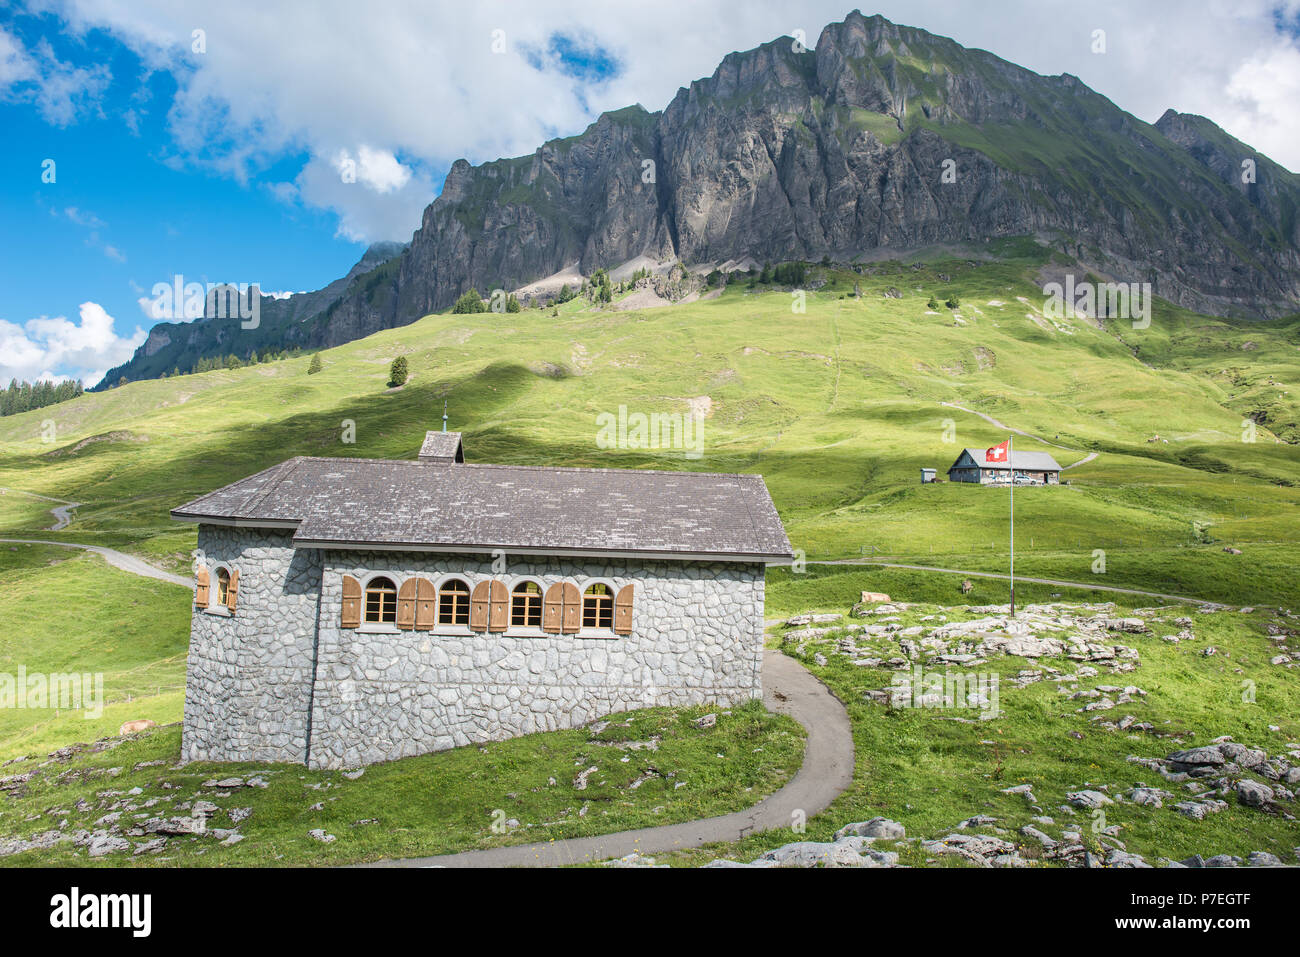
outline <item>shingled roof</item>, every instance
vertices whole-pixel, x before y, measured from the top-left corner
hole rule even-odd
[[[206,523],[293,528],[298,547],[395,549],[452,552],[483,552],[497,549],[531,553],[773,561],[791,557],[790,545],[761,475],[470,464],[446,460],[446,446],[438,458],[424,461],[297,457],[173,509],[173,519]]]
[[[1013,448],[1011,458],[1015,469],[1031,471],[1060,471],[1061,467],[1049,453],[1036,451],[1021,451]],[[963,454],[970,456],[977,466],[988,468],[1007,468],[1006,464],[1001,462],[988,462],[986,458],[987,448],[965,448]],[[962,456],[959,456],[957,462],[961,461]],[[958,467],[955,462],[953,468]]]

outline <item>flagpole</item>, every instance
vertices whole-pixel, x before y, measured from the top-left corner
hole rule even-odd
[[[1015,478],[1013,460],[1013,449],[1012,445],[1013,439],[1008,437],[1008,459],[1010,482],[1009,496],[1010,500],[1010,612],[1013,620],[1015,616],[1014,571],[1014,490]]]

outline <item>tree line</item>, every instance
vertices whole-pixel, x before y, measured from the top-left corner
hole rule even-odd
[[[50,380],[39,380],[33,383],[14,379],[0,396],[0,416],[8,416],[41,408],[71,399],[83,394],[84,389],[81,380],[65,380],[58,382]]]

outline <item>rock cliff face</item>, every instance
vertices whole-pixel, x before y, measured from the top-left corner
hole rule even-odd
[[[1069,75],[1046,77],[924,31],[856,13],[826,27],[812,50],[787,37],[725,58],[712,76],[683,87],[660,114],[635,106],[603,115],[579,136],[549,142],[528,156],[474,165],[457,160],[407,249],[395,260],[351,282],[337,300],[294,330],[308,346],[334,346],[448,307],[466,289],[515,288],[575,265],[586,274],[642,255],[697,265],[731,261],[842,260],[945,243],[963,244],[998,237],[1033,234],[1115,280],[1152,283],[1155,294],[1200,311],[1271,319],[1300,309],[1300,179],[1202,118],[1169,112],[1154,125],[1138,120]],[[1243,181],[1244,163],[1253,167],[1253,182]]]
[[[725,58],[713,76],[684,87],[661,114],[633,107],[603,116],[580,136],[548,143],[530,156],[482,164],[456,163],[378,302],[345,295],[322,334],[321,344],[345,341],[447,307],[464,289],[514,288],[577,263],[584,272],[644,255],[698,264],[731,260],[852,259],[865,253],[1024,234],[1040,235],[1087,264],[1125,281],[1152,281],[1156,294],[1209,313],[1273,317],[1295,311],[1300,297],[1300,179],[1201,118],[1169,112],[1153,127],[1126,113],[1070,75],[1047,78],[944,38],[857,13],[824,29],[814,49],[801,51],[789,37]],[[1245,160],[1254,162],[1256,182],[1240,181]]]
[[[383,275],[382,268],[406,249],[405,244],[390,242],[373,243],[347,274],[319,290],[295,294],[286,298],[259,297],[259,326],[255,329],[243,329],[236,319],[201,318],[188,322],[160,322],[151,327],[148,336],[129,361],[108,371],[97,388],[115,385],[123,376],[131,381],[158,377],[175,370],[189,372],[200,358],[223,357],[234,354],[243,360],[251,352],[317,345],[315,329],[326,313],[353,287],[363,290]]]

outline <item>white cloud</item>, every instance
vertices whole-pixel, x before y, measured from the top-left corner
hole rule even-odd
[[[392,154],[363,147],[355,157],[343,149],[327,160],[318,158],[310,159],[293,184],[280,184],[288,189],[277,190],[277,194],[310,205],[334,210],[339,217],[338,236],[355,241],[395,238],[407,241],[418,224],[420,213],[437,193],[428,171],[416,171],[399,163]]]
[[[40,378],[80,377],[87,386],[94,385],[107,369],[125,362],[146,339],[146,333],[138,325],[130,338],[116,335],[113,319],[98,303],[87,301],[79,307],[79,324],[64,317],[42,317],[30,320],[21,325],[0,320],[0,379],[5,383],[14,378],[31,381]]]
[[[48,40],[41,38],[31,51],[26,48],[20,38],[0,26],[0,99],[34,102],[41,115],[53,126],[66,127],[85,114],[99,112],[99,103],[111,80],[111,72],[106,64],[99,63],[87,68],[77,67],[58,58]]]
[[[1296,103],[1300,103],[1300,51],[1290,44],[1277,44],[1242,64],[1234,73],[1225,90],[1236,106],[1236,114],[1231,121],[1239,138],[1253,146],[1271,145],[1265,152],[1275,148],[1282,157],[1300,155],[1300,129],[1295,122]]]
[[[65,208],[64,213],[67,218],[78,225],[91,229],[100,229],[105,228],[107,224],[92,212],[80,210],[78,207],[70,206]]]
[[[536,5],[494,0],[450,6],[398,0],[368,7],[362,17],[354,0],[319,0],[298,15],[259,0],[214,4],[192,0],[46,0],[78,34],[102,28],[139,53],[147,71],[167,71],[178,85],[167,115],[174,153],[163,158],[177,167],[204,163],[243,180],[290,154],[309,157],[292,181],[268,185],[282,199],[337,211],[340,234],[355,239],[407,239],[436,188],[434,173],[462,155],[474,162],[531,152],[547,138],[579,132],[601,111],[639,102],[652,110],[664,108],[679,87],[712,73],[722,56],[801,29],[813,43],[824,25],[847,14],[846,0],[806,0],[796,8],[782,0],[659,0],[651,7],[612,8],[592,0],[551,0]],[[1300,74],[1296,44],[1276,31],[1274,11],[1293,16],[1297,0],[1147,0],[1096,0],[1088,4],[1015,0],[993,4],[957,4],[947,0],[879,0],[874,8],[897,22],[924,28],[1047,74],[1069,72],[1142,119],[1154,122],[1168,107],[1205,115],[1290,168],[1300,168],[1300,128],[1287,114]],[[598,51],[618,62],[617,75],[597,83],[574,79],[547,49],[557,33],[575,50]],[[0,35],[0,77],[52,69],[12,45],[12,38]],[[357,183],[341,183],[337,161],[345,155],[357,163]],[[206,32],[206,53],[193,53],[190,35],[197,25]],[[1092,53],[1093,30],[1106,30],[1107,53]]]

